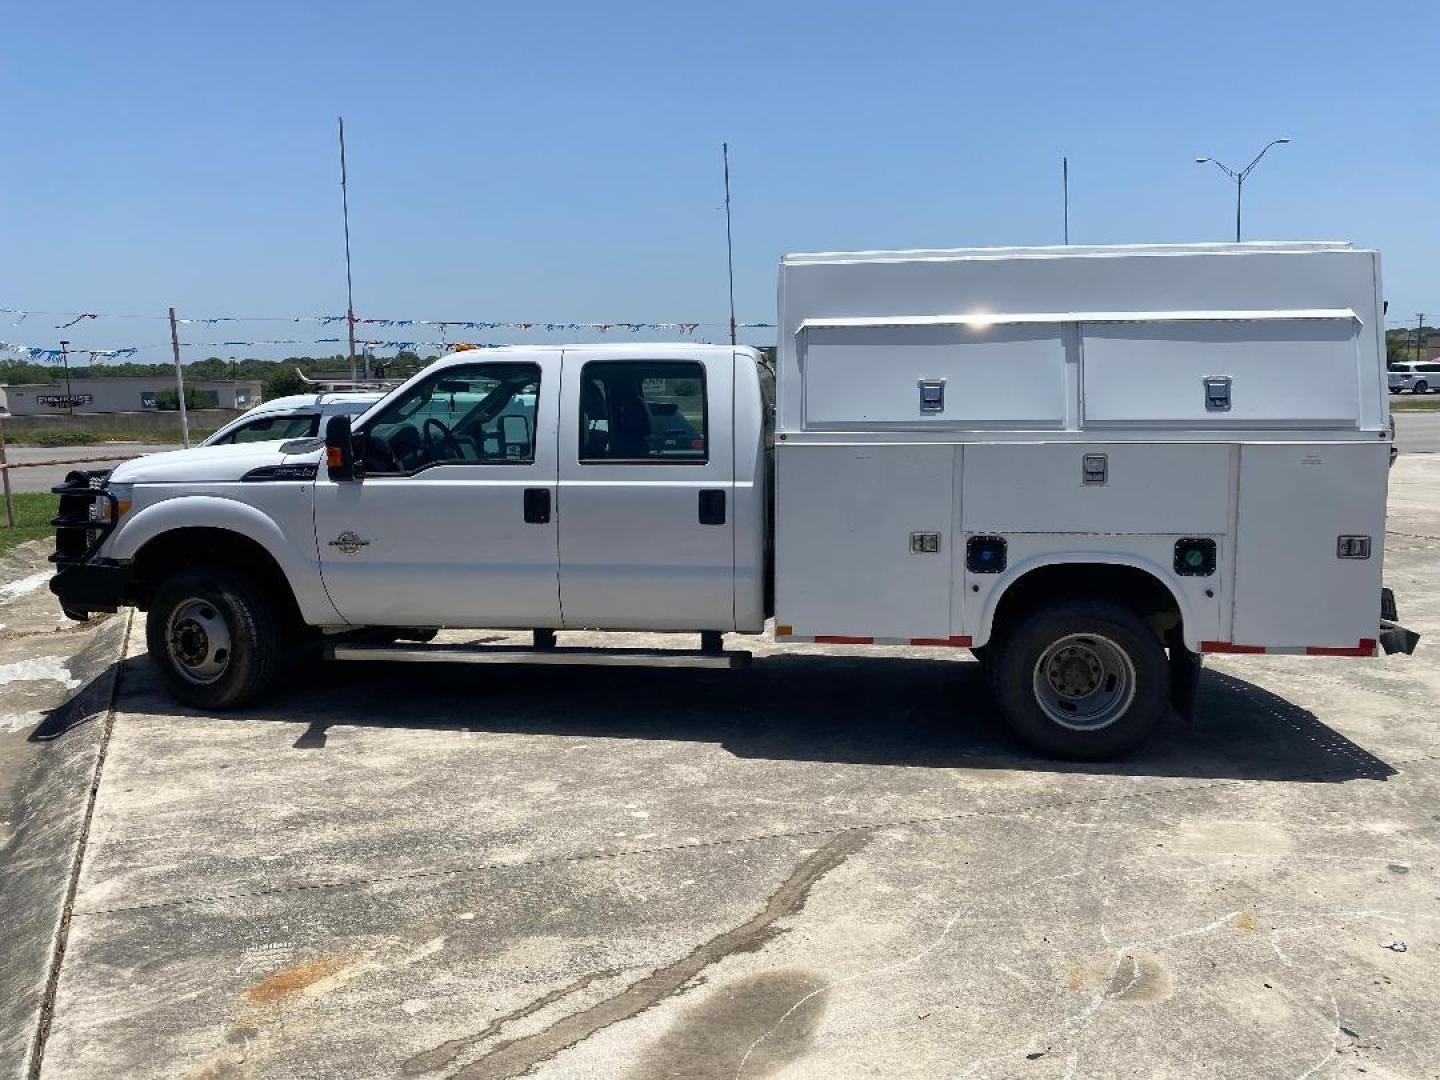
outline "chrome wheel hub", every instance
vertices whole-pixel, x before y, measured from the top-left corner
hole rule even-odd
[[[1133,664],[1123,649],[1110,639],[1098,635],[1072,634],[1055,641],[1042,653],[1035,666],[1033,679],[1036,702],[1049,718],[1062,726],[1076,730],[1095,731],[1110,725],[1124,715],[1134,698],[1136,678]]]
[[[229,629],[218,609],[206,600],[190,599],[177,606],[169,621],[166,638],[169,656],[175,669],[187,680],[202,685],[213,683],[226,673],[231,657],[231,638]]]

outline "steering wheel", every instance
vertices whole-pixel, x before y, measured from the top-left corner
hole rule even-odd
[[[404,465],[387,441],[377,435],[370,435],[366,440],[365,444],[367,457],[373,460],[367,462],[367,466],[381,472],[406,472]]]
[[[437,418],[432,416],[426,419],[422,427],[422,433],[427,444],[438,442],[446,452],[446,456],[458,459],[463,459],[464,455],[461,447],[452,430]],[[429,430],[433,424],[441,433],[438,440],[432,438]]]

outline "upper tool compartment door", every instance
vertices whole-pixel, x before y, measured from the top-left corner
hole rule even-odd
[[[1083,323],[1083,420],[1086,426],[1122,425],[1133,426],[1357,427],[1360,401],[1357,336],[1361,324],[1349,312],[1321,317],[1290,318],[1158,319],[1147,321]]]
[[[861,430],[872,427],[1013,428],[1055,429],[1065,426],[1065,330],[1058,324],[1024,325],[844,325],[837,323],[804,325],[798,336],[799,359],[804,382],[804,423],[807,428]],[[939,407],[922,402],[921,383],[943,382]]]

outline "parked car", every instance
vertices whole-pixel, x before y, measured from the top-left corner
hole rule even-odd
[[[228,445],[311,437],[323,434],[323,424],[329,417],[339,415],[358,416],[385,395],[380,392],[328,392],[280,397],[256,406],[217,431],[203,442],[203,446]]]
[[[1440,388],[1440,361],[1393,363],[1389,365],[1388,378],[1389,389],[1392,394],[1397,394],[1407,390],[1413,393],[1422,394]]]

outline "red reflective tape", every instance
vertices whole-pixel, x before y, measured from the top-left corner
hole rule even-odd
[[[1200,646],[1200,652],[1206,653],[1264,654],[1267,649],[1262,646],[1233,644],[1229,642],[1213,641],[1201,641]]]
[[[833,635],[816,635],[813,639],[814,643],[837,644],[874,644],[874,637],[864,637]]]
[[[1367,657],[1374,656],[1377,651],[1377,641],[1373,639],[1361,639],[1357,647],[1332,647],[1310,646],[1306,648],[1306,654],[1312,656],[1336,656]]]
[[[909,643],[913,646],[945,646],[968,647],[973,643],[970,636],[961,635],[944,638],[911,638]]]

